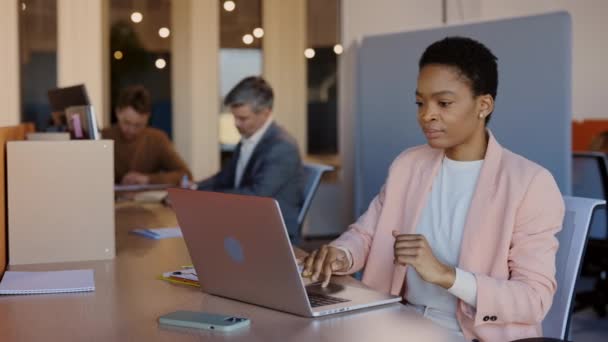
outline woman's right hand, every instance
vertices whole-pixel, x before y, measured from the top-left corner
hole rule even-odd
[[[304,266],[302,273],[302,277],[310,277],[313,282],[318,281],[321,275],[324,277],[322,287],[326,287],[329,283],[331,277],[334,272],[345,272],[349,267],[348,257],[344,250],[327,245],[323,245],[320,249],[314,251],[299,262]]]

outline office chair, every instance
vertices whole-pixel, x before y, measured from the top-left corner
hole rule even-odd
[[[576,294],[575,312],[591,305],[598,316],[605,317],[607,313],[606,308],[608,304],[608,240],[607,232],[608,212],[605,207],[600,207],[593,213],[587,245],[582,267],[582,276],[596,278],[593,290]],[[601,152],[573,152],[572,188],[574,196],[601,199],[606,200],[608,195],[608,165],[605,154]]]
[[[292,238],[295,245],[301,238],[301,232],[304,220],[312,202],[312,200],[320,183],[321,177],[324,172],[332,171],[334,168],[328,165],[309,163],[304,163],[302,169],[303,188],[304,200],[297,219],[298,229],[296,235]]]
[[[593,213],[597,206],[605,206],[606,200],[564,196],[565,206],[565,215],[562,229],[557,235],[559,247],[556,257],[556,271],[557,291],[554,297],[553,303],[542,324],[544,337],[560,339],[568,339],[570,321],[576,281],[580,273],[581,263],[585,249],[589,229]]]

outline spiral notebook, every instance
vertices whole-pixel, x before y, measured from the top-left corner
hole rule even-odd
[[[26,272],[6,271],[0,283],[0,295],[37,294],[64,293],[73,292],[86,292],[95,290],[94,274],[93,270],[72,270],[60,271],[38,272]]]

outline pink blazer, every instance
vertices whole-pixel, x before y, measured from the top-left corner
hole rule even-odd
[[[561,229],[564,213],[564,202],[552,175],[544,168],[500,146],[490,132],[489,141],[485,158],[471,202],[465,225],[458,267],[475,274],[478,288],[476,309],[459,300],[457,318],[466,338],[487,341],[506,341],[542,335],[541,323],[551,305],[556,288],[555,273],[555,260],[558,244],[555,234]],[[404,284],[406,267],[393,265],[393,230],[413,234],[445,152],[423,145],[406,150],[400,154],[391,165],[385,185],[371,203],[367,211],[342,235],[331,244],[350,250],[354,263],[347,274],[357,272],[365,266],[363,282],[372,288],[395,295],[400,294]]]

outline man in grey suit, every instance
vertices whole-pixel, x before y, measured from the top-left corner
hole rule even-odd
[[[275,198],[279,203],[281,211],[291,237],[298,231],[297,217],[303,201],[301,173],[302,165],[296,141],[287,131],[275,123],[272,117],[273,91],[269,84],[261,77],[248,77],[239,82],[226,96],[224,103],[230,110],[234,116],[236,127],[241,135],[241,139],[230,161],[216,174],[198,184],[198,190],[204,190],[238,194],[271,197]]]

